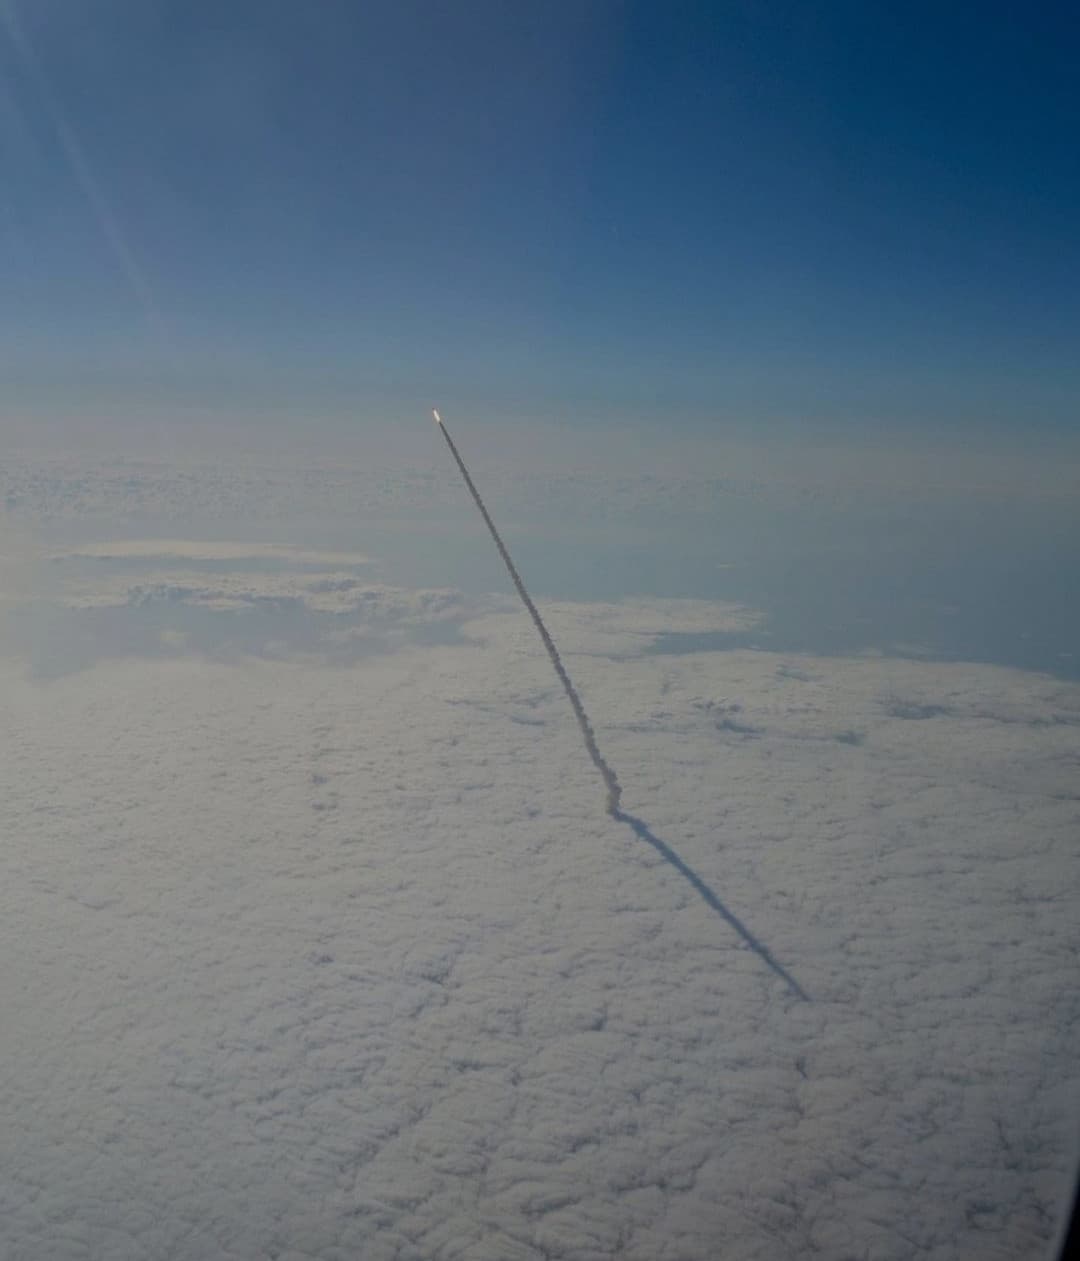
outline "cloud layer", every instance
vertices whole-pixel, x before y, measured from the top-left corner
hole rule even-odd
[[[749,614],[703,602],[543,607],[623,783],[626,802],[790,968],[815,1001],[802,1004],[653,850],[601,812],[567,705],[523,615],[497,602],[483,612],[455,604],[456,643],[422,643],[402,633],[347,668],[291,651],[272,663],[246,652],[227,663],[179,649],[166,660],[121,656],[42,682],[14,657],[0,663],[7,715],[0,744],[9,789],[0,805],[0,1003],[1,1239],[5,1256],[236,1258],[693,1258],[1038,1256],[1053,1232],[1071,1156],[1079,1008],[1075,984],[1080,688],[1050,678],[992,667],[751,652],[649,655],[656,634],[721,627]],[[320,579],[303,571],[202,576],[206,591]],[[400,595],[400,621],[437,621],[450,595]]]

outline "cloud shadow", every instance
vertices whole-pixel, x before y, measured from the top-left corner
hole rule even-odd
[[[736,931],[746,944],[788,987],[800,999],[807,1002],[811,1001],[808,994],[787,970],[775,958],[767,948],[720,899],[702,878],[666,843],[655,835],[644,821],[620,809],[616,809],[612,814],[615,819],[630,826],[637,836],[651,846],[691,884],[708,906]]]

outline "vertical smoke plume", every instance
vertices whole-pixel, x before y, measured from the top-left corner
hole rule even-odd
[[[607,794],[606,811],[616,818],[619,813],[621,789],[615,773],[600,753],[592,727],[576,689],[563,663],[556,647],[512,560],[486,507],[438,411],[433,410],[434,417],[439,426],[462,476],[489,531],[516,589],[534,624],[572,707],[590,758],[605,783]]]

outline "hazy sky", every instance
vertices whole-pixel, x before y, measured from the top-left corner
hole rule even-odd
[[[1073,6],[693,3],[389,3],[173,0],[2,1],[0,31],[0,269],[0,362],[11,412],[75,416],[88,409],[206,407],[226,416],[244,408],[393,418],[432,398],[479,416],[532,413],[605,419],[642,417],[689,425],[712,419],[1060,429],[1073,422],[1080,308],[1078,20]]]

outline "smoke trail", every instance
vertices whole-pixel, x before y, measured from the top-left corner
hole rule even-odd
[[[438,411],[433,410],[433,414],[448,445],[452,455],[493,539],[516,589],[534,624],[572,707],[590,758],[604,781],[607,791],[606,811],[614,817],[618,817],[621,789],[615,773],[600,753],[592,727],[579,696],[550,635],[518,572],[480,495]]]
[[[808,995],[793,977],[735,914],[728,909],[703,879],[668,845],[654,834],[642,820],[620,809],[621,788],[614,772],[599,751],[593,730],[578,694],[563,664],[556,647],[524,585],[522,580],[438,411],[433,409],[433,413],[468,489],[486,524],[518,593],[538,632],[572,707],[590,757],[607,787],[607,812],[616,820],[630,826],[637,836],[651,846],[690,883],[709,907],[737,932],[744,942],[788,987],[795,996],[804,1001],[810,1001]]]
[[[618,806],[623,792],[612,769],[603,759],[592,724],[555,645],[512,560],[486,508],[442,417],[433,409],[431,413],[437,421],[462,476],[505,565],[541,639],[572,706],[589,755],[607,787],[607,813],[620,823],[626,823],[699,892],[705,903],[738,933],[758,958],[769,967],[799,999],[809,1003],[810,997],[798,982],[733,912],[726,907],[692,867],[635,815],[629,815]]]

